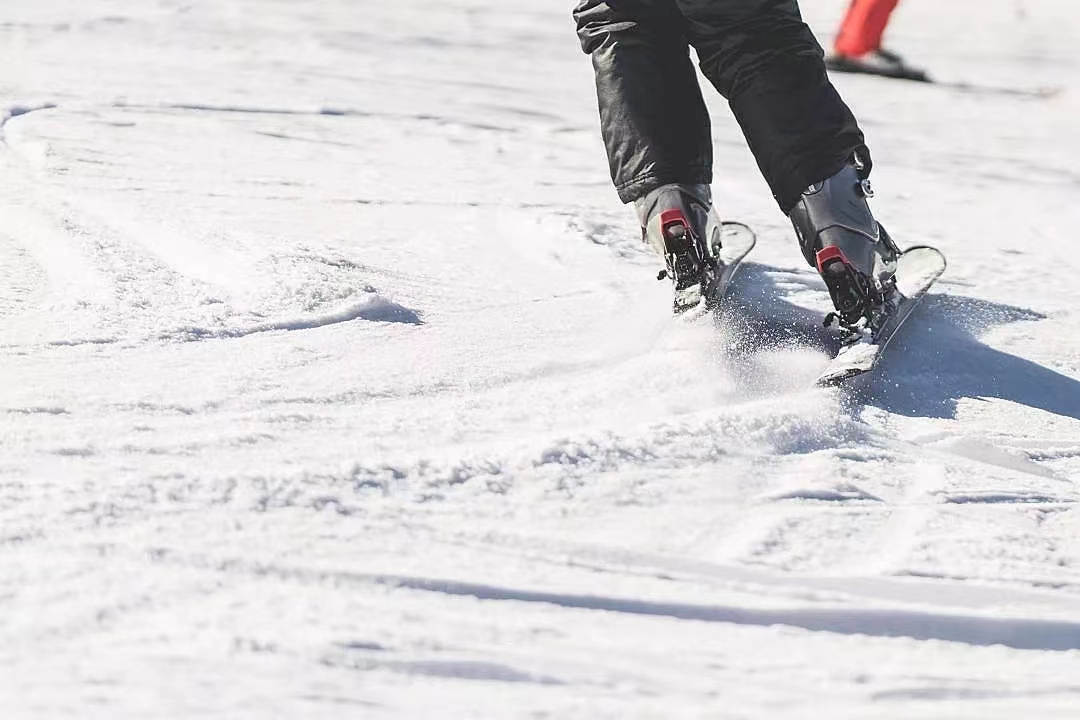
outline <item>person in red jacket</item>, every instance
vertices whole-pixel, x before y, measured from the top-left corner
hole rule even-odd
[[[852,0],[834,43],[834,54],[826,59],[826,65],[831,71],[873,74],[922,81],[929,81],[926,71],[908,66],[900,55],[882,48],[882,38],[890,17],[898,4],[899,0]]]

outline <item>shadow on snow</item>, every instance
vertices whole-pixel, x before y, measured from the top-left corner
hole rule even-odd
[[[1016,322],[1029,322],[1044,319],[1044,315],[1027,309],[963,297],[931,294],[909,320],[909,324],[895,340],[895,345],[883,363],[880,377],[865,401],[889,411],[909,416],[948,418],[955,416],[958,401],[963,398],[983,399],[996,398],[1080,420],[1080,382],[1029,360],[992,348],[978,339],[981,334],[998,326]]]
[[[953,418],[960,399],[996,398],[1080,420],[1080,382],[1026,359],[992,348],[979,340],[980,335],[1001,325],[1042,320],[1046,316],[1029,309],[953,295],[929,294],[894,340],[873,384],[854,398],[861,402],[910,417]],[[824,294],[824,285],[813,275],[748,262],[735,281],[731,293],[715,319],[728,336],[727,354],[737,362],[759,352],[801,347],[832,355],[840,348],[836,335],[822,326],[822,311],[799,306],[786,299],[794,292],[809,291]]]

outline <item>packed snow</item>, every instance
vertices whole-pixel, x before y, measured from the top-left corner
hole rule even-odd
[[[901,245],[934,244],[948,256],[950,269],[900,337],[872,386],[863,392],[812,389],[833,341],[820,326],[828,297],[773,202],[722,99],[711,90],[720,214],[753,225],[759,238],[723,318],[672,319],[669,290],[606,174],[589,63],[575,40],[568,1],[5,0],[0,8],[0,716],[7,720],[166,718],[1080,718],[1080,139],[1080,10],[1075,3],[1028,0],[909,0],[901,5],[887,39],[943,82],[937,86],[840,75],[834,80],[861,120],[875,156],[876,213]],[[847,0],[803,0],[804,15],[827,44]]]

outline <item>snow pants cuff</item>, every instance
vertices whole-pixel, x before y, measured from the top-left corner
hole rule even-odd
[[[620,200],[624,203],[631,203],[663,185],[676,183],[683,184],[712,184],[712,167],[698,166],[683,166],[681,167],[663,167],[651,168],[639,177],[632,178],[620,184],[615,184]]]
[[[689,57],[687,37],[672,4],[587,0],[579,3],[574,15],[583,49],[590,54],[594,68],[602,132],[612,179],[623,202],[632,202],[662,184],[673,183],[706,184],[712,181],[712,143],[710,122],[693,63]]]

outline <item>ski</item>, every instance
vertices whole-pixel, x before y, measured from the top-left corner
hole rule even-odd
[[[727,292],[735,275],[745,258],[756,245],[756,235],[752,229],[744,223],[732,221],[721,222],[719,243],[714,243],[713,251],[721,269],[716,283],[710,293],[711,302],[715,303],[720,301]]]
[[[816,380],[816,385],[822,387],[838,386],[874,370],[897,332],[946,269],[946,259],[937,249],[926,246],[916,246],[905,251],[897,258],[896,287],[886,300],[886,306],[875,327],[856,331],[844,344],[837,355]]]
[[[1001,96],[1035,100],[1043,100],[1055,98],[1064,90],[1061,86],[1015,86],[988,84],[967,81],[941,80],[935,79],[922,70],[901,65],[893,67],[872,65],[845,58],[832,57],[827,59],[826,67],[832,72],[860,75],[912,82],[942,88],[969,95]]]
[[[1034,86],[1028,87],[996,85],[987,85],[962,81],[939,81],[929,80],[931,84],[966,94],[977,95],[994,95],[1034,100],[1046,100],[1054,98],[1061,94],[1063,88],[1059,86]]]

